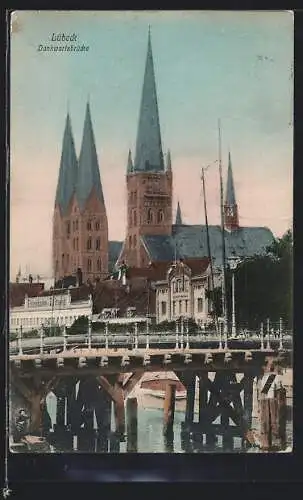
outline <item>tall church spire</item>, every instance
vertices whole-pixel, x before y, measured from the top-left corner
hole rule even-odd
[[[70,116],[68,111],[66,118],[61,157],[58,182],[56,192],[55,205],[59,206],[62,212],[65,213],[75,190],[77,176],[78,164],[76,154],[74,141],[72,132]]]
[[[169,149],[167,153],[166,164],[166,171],[170,171],[172,170],[171,159],[171,154]]]
[[[83,209],[87,200],[91,193],[93,188],[98,199],[103,203],[104,201],[99,169],[97,154],[94,135],[91,117],[89,100],[87,103],[86,110],[83,133],[82,142],[79,159],[78,179],[77,180],[76,193],[77,199],[81,209]]]
[[[180,204],[178,200],[177,209],[176,216],[175,225],[182,225],[182,218]]]
[[[227,182],[226,197],[225,204],[228,205],[235,205],[236,203],[235,192],[232,168],[231,155],[229,151],[228,164],[228,171]]]
[[[150,30],[149,28],[148,39],[148,43],[144,78],[142,92],[137,135],[135,160],[134,167],[134,171],[164,171],[164,164],[161,138],[159,117],[155,77],[152,50]]]
[[[231,155],[229,151],[228,166],[227,183],[224,210],[225,228],[229,230],[233,230],[238,228],[239,226],[238,209],[236,201],[235,190],[233,176],[232,168]]]

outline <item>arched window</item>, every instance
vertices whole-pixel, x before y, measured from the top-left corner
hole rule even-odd
[[[136,247],[137,243],[137,237],[138,236],[134,235],[133,240],[133,246]]]
[[[87,250],[91,250],[92,246],[92,242],[91,238],[88,238],[87,243]]]
[[[91,259],[88,259],[87,262],[87,271],[90,272],[91,272],[92,268],[92,263]]]
[[[147,221],[149,224],[153,222],[153,213],[151,208],[149,208],[147,212]]]
[[[164,220],[164,213],[162,209],[161,208],[158,212],[157,217],[157,222],[160,223]]]
[[[132,246],[132,237],[130,234],[129,239],[129,248],[133,247]]]
[[[62,266],[64,266],[64,252],[62,255]]]
[[[100,250],[100,239],[99,236],[96,240],[96,250]]]
[[[101,260],[99,257],[97,260],[97,271],[100,272],[101,270]]]
[[[137,224],[137,214],[136,210],[133,210],[133,223],[135,227]]]
[[[89,221],[91,220],[87,221],[87,230],[91,230],[92,229],[91,225],[91,221]]]
[[[79,239],[77,236],[76,241],[76,250],[79,250]]]
[[[76,220],[75,223],[75,229],[77,232],[78,228],[78,220]]]
[[[98,219],[95,224],[95,227],[96,231],[99,231],[100,227],[100,222]]]

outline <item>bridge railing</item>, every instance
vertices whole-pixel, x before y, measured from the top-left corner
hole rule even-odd
[[[231,342],[238,341],[257,341],[259,349],[270,349],[271,342],[275,341],[279,343],[279,349],[283,349],[283,341],[286,337],[286,333],[281,322],[279,322],[280,329],[277,334],[270,326],[270,322],[266,321],[266,329],[262,322],[259,331],[240,332],[238,337],[233,337],[226,335],[223,330],[223,325],[220,326],[218,335],[214,330],[202,331],[201,330],[191,331],[182,324],[180,329],[177,325],[175,332],[165,331],[161,332],[153,330],[151,325],[147,322],[145,332],[140,331],[135,327],[133,331],[129,331],[126,326],[124,333],[118,332],[111,332],[108,324],[105,325],[105,332],[100,333],[92,331],[92,323],[89,321],[87,332],[69,335],[67,329],[63,328],[63,334],[59,336],[46,336],[43,328],[40,329],[39,336],[35,335],[31,337],[27,331],[27,335],[22,336],[22,329],[19,330],[17,337],[10,344],[10,349],[17,349],[21,355],[24,350],[40,350],[41,355],[46,351],[55,348],[62,350],[70,349],[85,345],[86,348],[90,349],[94,346],[109,348],[121,347],[132,348],[136,349],[140,346],[149,349],[151,343],[154,347],[169,344],[174,344],[175,349],[187,349],[196,345],[200,342],[215,342],[214,348],[228,349]]]

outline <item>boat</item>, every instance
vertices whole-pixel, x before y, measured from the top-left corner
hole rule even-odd
[[[16,453],[29,452],[44,453],[51,452],[51,446],[44,437],[42,437],[31,435],[25,435],[17,443],[11,440],[10,445],[10,451]]]

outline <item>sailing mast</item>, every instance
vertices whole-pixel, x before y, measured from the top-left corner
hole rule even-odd
[[[225,247],[224,224],[224,216],[223,193],[223,187],[222,164],[221,137],[221,124],[219,118],[218,123],[218,129],[219,151],[219,165],[220,187],[220,197],[221,219],[221,224],[222,246],[222,272],[223,276],[222,285],[222,304],[223,308],[224,328],[224,332],[227,336],[227,327],[228,323],[226,293],[227,289],[226,268],[226,252]]]
[[[208,254],[210,261],[211,279],[211,283],[213,294],[214,292],[214,282],[213,265],[211,253],[211,251],[209,233],[208,219],[207,208],[206,194],[205,183],[205,170],[202,166],[202,183],[203,193],[204,205],[205,223],[206,227],[207,241]],[[214,308],[215,312],[215,323],[216,333],[218,333],[218,328],[217,313],[216,308]],[[213,303],[214,305],[214,300]]]

